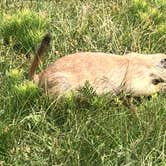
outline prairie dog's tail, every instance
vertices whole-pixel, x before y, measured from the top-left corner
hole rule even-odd
[[[40,60],[42,56],[46,51],[49,45],[51,38],[50,34],[46,34],[42,40],[42,41],[36,53],[30,68],[29,73],[30,78],[32,78],[33,80],[35,73],[37,67],[38,67]]]

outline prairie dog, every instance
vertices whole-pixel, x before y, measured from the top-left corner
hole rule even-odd
[[[73,90],[75,91],[81,87],[83,87],[87,80],[93,88],[97,94],[110,93],[119,94],[117,93],[123,92],[130,93],[135,96],[142,95],[150,95],[154,93],[158,92],[166,88],[166,54],[148,54],[130,53],[123,56],[98,52],[83,52],[67,55],[57,60],[46,68],[45,70],[38,74],[35,74],[36,69],[42,56],[45,52],[50,42],[50,35],[47,34],[43,39],[31,65],[29,74],[32,79],[40,86],[47,90],[49,94],[54,95],[62,95]]]

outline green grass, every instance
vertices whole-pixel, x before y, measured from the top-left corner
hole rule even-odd
[[[50,99],[37,87],[31,83],[28,79],[27,73],[30,62],[21,52],[21,46],[17,51],[11,45],[3,45],[4,37],[1,34],[0,39],[0,152],[0,165],[69,165],[73,166],[78,165],[97,166],[134,165],[157,165],[166,166],[166,105],[165,94],[157,94],[149,98],[143,96],[140,100],[134,99],[132,103],[132,107],[128,107],[128,100],[127,96],[96,96],[88,85],[84,87],[79,98],[74,95],[59,99]],[[13,2],[9,1],[0,2],[0,25],[4,24],[3,20],[6,15],[15,16],[19,11],[30,10],[38,14],[45,15],[45,21],[50,21],[46,30],[51,32],[52,36],[52,41],[48,55],[45,59],[41,68],[45,68],[49,63],[66,54],[73,53],[77,51],[99,51],[120,54],[130,51],[134,51],[144,53],[150,53],[165,52],[166,44],[166,9],[165,11],[166,4],[165,0],[148,1],[144,0],[96,0],[92,1],[88,0],[83,1],[79,0],[42,1],[17,1]],[[35,45],[27,45],[27,51],[38,44],[36,40]],[[28,39],[29,42],[34,39]]]
[[[3,39],[4,43],[4,44],[8,44],[16,50],[16,51],[19,50],[19,52],[23,52],[24,54],[28,54],[33,51],[35,51],[35,47],[36,48],[38,43],[42,40],[42,36],[46,33],[46,27],[48,27],[48,24],[46,20],[42,14],[38,13],[29,10],[22,9],[22,10],[17,12],[14,14],[4,14],[2,17],[1,25],[0,29],[0,33]]]

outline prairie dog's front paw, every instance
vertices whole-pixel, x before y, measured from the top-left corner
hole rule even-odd
[[[166,92],[166,83],[161,83],[160,88],[162,92]]]

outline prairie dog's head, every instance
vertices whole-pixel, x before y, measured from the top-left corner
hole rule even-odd
[[[157,75],[159,75],[165,82],[166,80],[166,54],[160,54],[160,55],[155,57],[154,60],[156,64],[155,67],[156,65],[155,69],[156,68]]]

